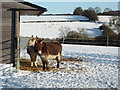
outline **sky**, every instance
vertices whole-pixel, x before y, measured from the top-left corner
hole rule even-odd
[[[41,0],[25,0],[30,2],[41,6],[47,8],[48,11],[43,14],[70,14],[68,13],[72,14],[75,8],[78,7],[82,7],[82,9],[88,9],[90,7],[94,8],[98,6],[99,7],[100,7],[102,11],[106,8],[111,8],[113,10],[118,10],[118,1],[120,0],[84,0],[84,3],[83,0],[59,0],[61,1],[55,0],[57,1],[53,0],[45,0],[47,1],[43,0],[45,1]]]

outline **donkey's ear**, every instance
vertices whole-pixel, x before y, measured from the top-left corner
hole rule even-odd
[[[42,43],[44,39],[43,37],[40,41]]]
[[[31,37],[33,38],[33,34]]]
[[[43,41],[45,39],[43,38],[40,40]]]
[[[37,39],[38,39],[37,35],[36,38]]]

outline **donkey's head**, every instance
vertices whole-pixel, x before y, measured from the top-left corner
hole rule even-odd
[[[42,46],[44,38],[43,39],[37,38],[36,42],[35,43],[35,47],[37,51],[38,54],[42,54],[42,48],[43,44]]]
[[[28,42],[28,46],[34,46],[37,39],[38,38],[33,37],[33,34]]]

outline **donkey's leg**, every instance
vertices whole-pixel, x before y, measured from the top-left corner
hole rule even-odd
[[[36,66],[37,67],[35,62],[36,60],[36,56],[34,55],[33,54],[32,58],[31,62],[32,60],[32,66]]]
[[[31,68],[34,64],[34,63],[33,60],[34,62],[32,55],[30,55],[31,61]]]
[[[57,62],[57,68],[59,68],[59,65],[62,59],[62,56],[60,52],[56,58]]]
[[[34,63],[36,67],[38,66],[37,63],[37,61],[34,62]]]
[[[48,65],[49,63],[47,58],[45,61],[47,71],[49,69]]]
[[[31,61],[31,67],[33,67],[34,63],[35,62]]]
[[[37,55],[35,55],[34,58],[34,63],[37,68],[38,64],[36,63],[38,63],[37,59]]]
[[[59,62],[60,62],[58,58],[58,56],[56,57],[57,63],[57,68],[59,68]]]
[[[42,58],[41,58],[43,66],[43,70],[45,70],[45,60]]]

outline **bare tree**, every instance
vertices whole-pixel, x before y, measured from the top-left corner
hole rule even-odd
[[[73,13],[73,15],[82,15],[83,11],[84,10],[80,7],[79,7],[75,8],[75,9]]]
[[[88,18],[89,18],[90,21],[95,21],[93,22],[98,21],[98,16],[96,12],[95,12],[93,8],[89,7],[91,8],[86,9],[88,10],[83,10],[85,11],[81,14],[84,16]]]
[[[70,31],[70,27],[66,26],[65,27],[61,26],[59,29],[60,33],[59,36],[60,34],[60,38],[64,39],[62,41],[63,44],[65,40],[66,39],[69,32]]]
[[[116,24],[118,18],[116,17],[118,16],[113,16],[109,18],[110,22],[108,22],[114,25]],[[111,26],[111,25],[110,24],[110,26]]]
[[[118,16],[115,26],[116,28],[119,32],[120,34],[120,17]]]
[[[110,8],[106,8],[105,7],[104,12],[109,12],[113,10]]]
[[[100,13],[101,13],[101,8],[99,7],[95,7],[94,9],[97,14]]]
[[[77,27],[77,29],[79,33],[79,37],[83,39],[89,38],[89,36],[87,30],[84,28],[79,27],[78,29]]]
[[[115,32],[108,26],[104,25],[100,26],[99,28],[102,32],[102,37],[106,38],[107,42],[107,47],[109,45],[109,41],[110,37],[111,39],[115,36],[116,36]]]
[[[90,7],[86,10],[90,11],[94,11],[94,8]]]
[[[114,26],[118,33],[120,30],[120,17],[118,16],[113,16],[109,18],[109,26]]]

